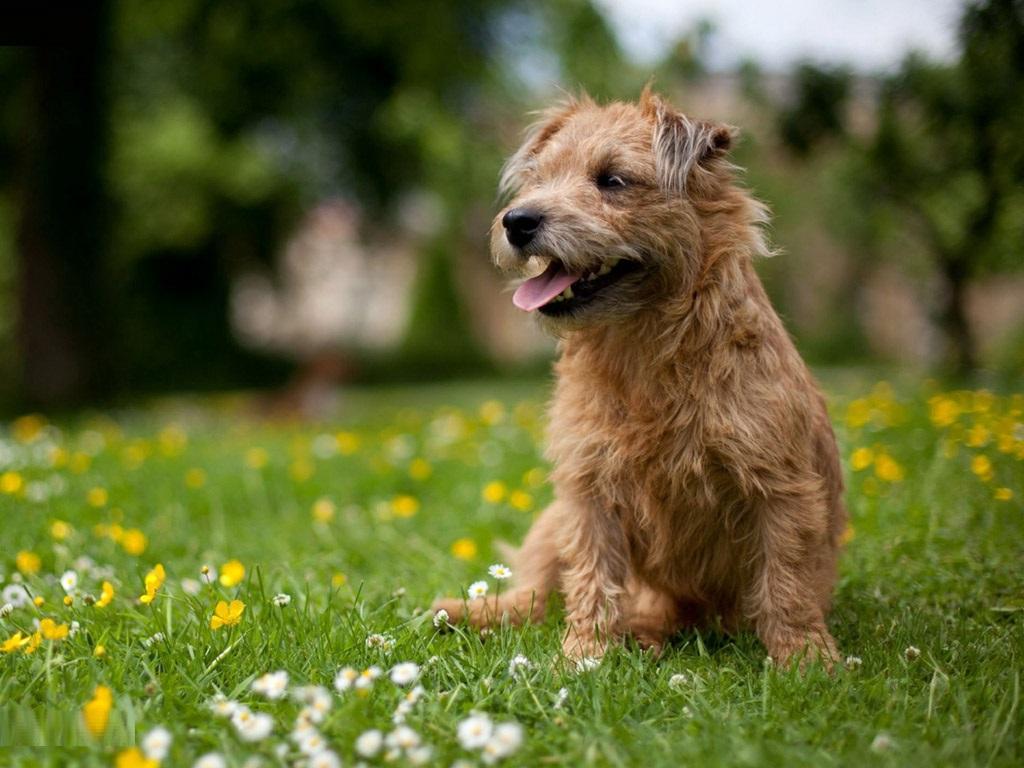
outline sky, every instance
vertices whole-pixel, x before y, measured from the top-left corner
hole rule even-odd
[[[864,72],[894,68],[909,49],[917,49],[937,58],[949,58],[955,50],[956,24],[963,0],[719,0],[595,0],[605,10],[627,52],[640,63],[650,63],[663,54],[668,45],[704,18],[713,22],[716,30],[710,54],[712,68],[728,68],[748,57],[770,70],[782,69],[801,58],[848,64]]]

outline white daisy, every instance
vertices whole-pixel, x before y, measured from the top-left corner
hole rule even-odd
[[[494,579],[503,580],[510,578],[512,575],[512,571],[508,566],[501,564],[493,564],[488,568],[488,572]]]
[[[169,731],[165,728],[161,726],[157,726],[149,731],[144,737],[141,744],[144,753],[148,759],[155,760],[159,762],[165,759],[172,743],[172,737]]]
[[[275,606],[282,607],[289,605],[292,599],[290,595],[285,593],[279,593],[272,598],[272,601]]]
[[[486,596],[489,587],[486,581],[481,580],[473,583],[468,587],[467,592],[470,599],[482,598]]]
[[[427,765],[430,761],[433,755],[433,748],[428,745],[422,745],[406,751],[406,757],[410,764],[416,766]]]
[[[233,719],[239,736],[243,741],[254,742],[261,741],[267,738],[273,731],[273,719],[269,714],[249,712],[247,717],[239,720],[237,711]]]
[[[448,625],[450,617],[448,612],[444,609],[439,609],[434,615],[432,620],[435,627],[438,628]]]
[[[419,746],[421,739],[419,734],[411,728],[402,724],[385,737],[385,744],[390,747],[405,750],[412,749]]]
[[[78,574],[73,570],[66,570],[60,578],[60,584],[66,593],[70,593],[78,586]]]
[[[578,660],[575,666],[577,672],[585,672],[590,671],[596,668],[601,664],[600,659],[592,657],[583,657]]]
[[[183,578],[181,581],[181,587],[183,592],[191,596],[198,595],[201,590],[201,586],[200,582],[192,578]]]
[[[324,750],[311,757],[307,764],[308,768],[341,768],[342,764],[337,754],[330,750]]]
[[[354,689],[361,691],[367,691],[372,688],[374,681],[381,675],[381,669],[376,666],[372,666],[362,671],[354,683]]]
[[[285,695],[289,679],[288,674],[285,670],[280,670],[275,672],[267,673],[253,681],[252,686],[253,690],[271,700],[277,700],[281,698]]]
[[[528,657],[520,654],[515,656],[509,661],[508,672],[510,676],[515,676],[521,671],[529,670],[533,668],[533,664]]]
[[[5,603],[9,603],[15,608],[21,608],[31,603],[31,598],[25,587],[17,583],[6,586],[2,593],[2,598]]]
[[[227,764],[225,759],[221,754],[213,752],[202,755],[193,765],[193,768],[227,768]]]
[[[514,753],[521,745],[523,738],[521,725],[515,722],[506,722],[496,726],[491,737],[483,747],[483,758],[485,762],[492,763],[502,759]]]
[[[339,693],[343,693],[351,689],[356,680],[359,678],[359,672],[352,667],[347,666],[342,668],[338,671],[334,680],[334,687]]]
[[[851,655],[847,657],[845,661],[845,665],[847,668],[852,670],[860,668],[862,664],[862,660],[860,657]]]
[[[419,666],[413,662],[403,662],[392,668],[390,672],[390,678],[393,683],[400,686],[405,686],[411,684],[418,678],[420,671]]]
[[[482,748],[490,738],[493,732],[493,725],[488,715],[481,713],[475,713],[460,722],[457,728],[457,737],[463,748],[469,750]]]
[[[885,733],[879,733],[874,739],[870,747],[873,752],[879,753],[891,750],[895,745],[891,737]]]
[[[15,610],[15,606],[11,603],[7,602],[0,606],[0,618],[5,618],[11,614]]]
[[[297,740],[297,744],[300,751],[307,755],[315,755],[328,749],[328,744],[325,738],[316,729],[312,729],[305,733]]]
[[[383,744],[383,735],[381,731],[376,729],[372,729],[364,732],[356,739],[354,746],[357,753],[361,756],[367,758],[372,758],[379,752]]]
[[[218,695],[209,703],[209,707],[215,716],[220,717],[231,717],[239,707],[238,703],[232,700],[227,699],[222,695]]]

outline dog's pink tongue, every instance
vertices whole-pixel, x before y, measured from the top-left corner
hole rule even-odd
[[[525,311],[531,311],[548,303],[576,281],[580,279],[581,275],[572,274],[566,271],[558,261],[552,261],[544,273],[529,279],[520,285],[514,293],[513,302],[515,306]]]

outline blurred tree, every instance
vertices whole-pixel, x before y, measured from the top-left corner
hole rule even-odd
[[[778,128],[781,139],[785,145],[799,156],[806,156],[822,141],[830,137],[844,137],[846,133],[846,123],[845,114],[851,89],[852,74],[848,68],[819,65],[809,62],[799,63],[792,75],[793,99],[779,111]]]

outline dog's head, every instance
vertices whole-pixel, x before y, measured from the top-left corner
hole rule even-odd
[[[530,130],[523,146],[510,158],[502,174],[501,189],[511,200],[498,214],[491,228],[492,255],[499,269],[522,280],[513,300],[522,310],[537,310],[554,331],[619,320],[693,289],[703,262],[702,212],[732,189],[732,167],[726,156],[735,134],[729,126],[691,120],[646,90],[638,104],[615,103],[601,107],[585,96],[550,110]]]

